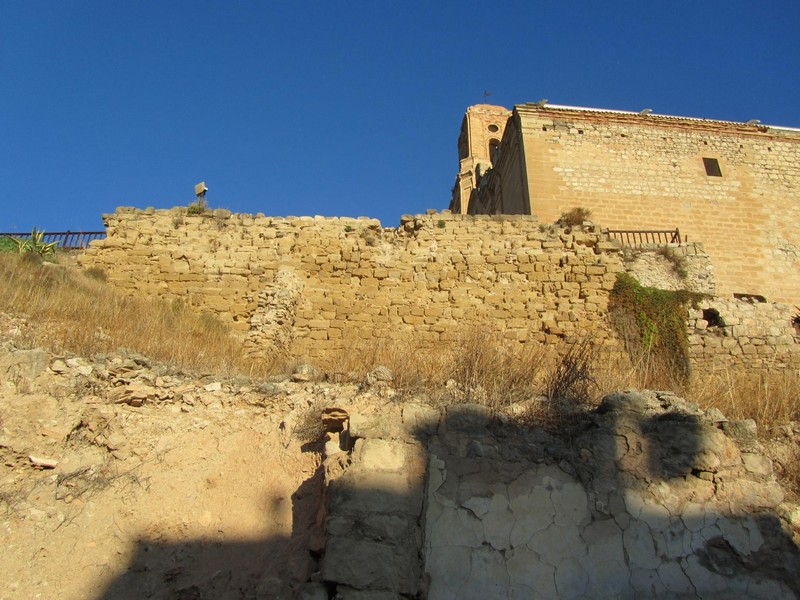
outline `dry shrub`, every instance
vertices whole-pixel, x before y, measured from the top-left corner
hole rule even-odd
[[[679,395],[688,393],[686,374],[682,368],[677,369],[659,353],[651,350],[635,349],[631,352],[627,352],[623,355],[603,356],[601,360],[596,361],[594,373],[598,389],[605,393],[626,389],[634,389],[669,390]]]
[[[595,351],[590,338],[585,338],[569,346],[557,358],[554,364],[548,371],[545,381],[545,395],[552,400],[557,399],[576,404],[588,403],[591,397],[591,390],[598,385],[592,372],[596,361]]]
[[[559,219],[560,222],[567,226],[573,227],[576,226],[581,225],[586,221],[590,220],[592,214],[591,210],[581,207],[575,207],[567,211],[562,213]]]
[[[54,265],[30,263],[10,254],[0,254],[0,311],[27,317],[35,326],[28,329],[27,339],[16,341],[30,347],[41,346],[56,352],[68,352],[85,356],[127,348],[177,367],[222,374],[264,376],[276,369],[273,363],[249,360],[242,354],[240,341],[220,322],[209,315],[198,315],[182,308],[180,304],[170,304],[163,301],[139,299],[127,296],[107,285],[93,274],[88,276],[81,272]]]
[[[368,341],[353,344],[346,353],[338,352],[321,360],[332,380],[362,380],[367,373],[378,366],[388,367],[394,374],[394,388],[406,394],[425,393],[433,400],[440,398],[447,401],[474,402],[500,407],[534,393],[547,355],[542,345],[525,345],[504,339],[488,326],[482,324],[464,328],[455,340],[434,342],[420,338]]]
[[[795,444],[790,449],[791,456],[788,459],[776,465],[776,473],[783,487],[789,494],[788,500],[792,501],[796,503],[800,502],[800,447]]]
[[[465,331],[454,345],[449,378],[455,380],[463,394],[464,400],[470,402],[480,402],[496,407],[505,406],[536,393],[537,379],[541,377],[547,357],[544,345],[521,344],[504,340],[488,326],[479,325]]]
[[[303,409],[299,411],[293,424],[291,434],[300,442],[304,444],[314,443],[322,440],[327,430],[322,419],[322,413],[325,406],[320,402],[316,401],[311,403]]]
[[[434,347],[416,339],[398,339],[394,340],[360,340],[349,342],[347,352],[334,351],[321,358],[320,362],[329,380],[337,382],[362,382],[367,374],[379,366],[387,367],[393,372],[395,388],[406,391],[416,391],[426,389],[438,380],[444,368],[443,364],[446,359],[442,352],[437,352]]]
[[[359,381],[371,370],[379,366],[389,367],[394,375],[394,388],[405,394],[424,393],[432,400],[447,402],[474,402],[500,409],[515,403],[543,396],[550,399],[549,404],[566,403],[572,406],[596,403],[602,390],[595,374],[611,363],[601,355],[592,339],[583,337],[579,341],[551,346],[543,344],[524,344],[503,338],[501,334],[484,323],[466,327],[453,341],[430,342],[422,339],[383,340],[353,344],[346,353],[338,353],[323,360],[329,379]],[[615,379],[610,374],[603,379]]]

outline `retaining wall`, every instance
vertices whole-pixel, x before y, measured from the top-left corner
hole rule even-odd
[[[81,259],[82,266],[102,268],[111,284],[129,292],[176,301],[213,313],[247,335],[253,354],[277,348],[313,357],[363,341],[409,337],[430,342],[453,340],[470,323],[487,323],[507,339],[522,342],[552,342],[577,333],[592,333],[599,342],[612,338],[604,317],[616,274],[623,269],[619,243],[611,241],[595,227],[572,229],[541,225],[531,216],[470,217],[445,213],[404,217],[399,228],[382,228],[377,220],[311,217],[270,218],[213,211],[196,217],[179,208],[170,210],[121,209],[105,218],[108,234],[105,240],[95,242]]]
[[[289,355],[319,357],[333,351],[369,347],[383,340],[408,339],[433,344],[455,340],[472,325],[488,326],[508,340],[519,343],[553,343],[588,334],[611,350],[621,347],[606,318],[609,295],[619,271],[627,270],[645,284],[666,289],[685,289],[714,295],[714,270],[701,245],[625,248],[592,225],[573,228],[539,224],[535,217],[518,215],[474,216],[439,213],[403,217],[399,228],[384,228],[374,219],[251,216],[220,209],[193,216],[180,207],[168,210],[122,208],[106,216],[107,238],[94,242],[80,260],[84,267],[102,268],[111,284],[132,294],[161,298],[215,314],[240,333],[251,356]],[[705,308],[717,307],[728,325],[709,328],[702,310],[689,313],[690,357],[701,368],[725,361],[729,368],[800,366],[800,341],[788,305],[750,303],[714,298]]]

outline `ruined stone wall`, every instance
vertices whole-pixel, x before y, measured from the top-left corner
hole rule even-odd
[[[737,299],[708,298],[695,309],[691,309],[689,315],[689,348],[692,365],[695,370],[726,370],[731,373],[764,368],[768,370],[791,368],[800,368],[800,328],[793,323],[798,311],[787,305]]]
[[[506,339],[521,342],[551,342],[580,333],[593,333],[598,341],[611,339],[605,317],[609,293],[622,266],[620,247],[593,227],[570,229],[539,225],[533,216],[471,217],[446,213],[404,217],[400,227],[383,229],[377,220],[311,217],[274,218],[236,214],[218,210],[202,215],[188,215],[183,208],[144,211],[121,209],[106,217],[107,239],[94,243],[81,260],[83,266],[103,269],[110,283],[133,294],[158,297],[214,313],[245,335],[254,353],[277,348],[311,356],[373,340],[408,338],[432,342],[454,340],[472,323],[488,324]]]
[[[500,598],[795,598],[800,591],[796,575],[800,559],[795,537],[800,530],[800,509],[786,500],[751,421],[727,421],[669,393],[644,391],[609,394],[598,410],[572,416],[585,422],[580,435],[570,436],[523,424],[480,405],[453,405],[440,410],[419,402],[385,403],[380,410],[348,415],[341,410],[341,433],[329,433],[324,464],[328,500],[319,520],[326,533],[319,580],[307,584],[304,598],[335,589],[338,599],[424,597],[433,600]]]
[[[530,211],[546,221],[555,220],[562,212],[576,206],[589,208],[598,222],[615,229],[668,229],[677,227],[693,241],[701,241],[714,262],[719,293],[757,293],[777,302],[797,303],[800,298],[800,229],[800,132],[716,121],[583,110],[571,110],[523,105],[515,107],[521,121],[526,175],[530,197]],[[707,175],[703,158],[718,160],[721,176]]]
[[[800,368],[800,327],[793,322],[799,311],[785,304],[762,302],[752,299],[722,298],[715,296],[714,267],[701,245],[690,243],[682,245],[671,244],[662,246],[646,245],[625,248],[623,252],[625,269],[643,285],[664,290],[685,290],[706,295],[697,307],[688,309],[687,327],[690,362],[696,372],[726,370],[731,373],[749,370]]]
[[[713,264],[701,244],[694,243],[686,244],[668,244],[664,245],[646,244],[625,247],[623,254],[625,270],[644,286],[673,291],[682,290],[711,295],[716,295],[716,284]]]
[[[108,235],[80,258],[83,266],[103,269],[110,283],[132,294],[161,298],[215,314],[242,334],[245,346],[254,357],[282,354],[318,357],[332,350],[369,347],[380,340],[412,339],[430,344],[455,340],[472,325],[488,326],[511,341],[551,343],[589,333],[600,343],[619,348],[605,314],[617,273],[626,268],[645,285],[669,289],[684,289],[711,294],[715,288],[712,265],[699,245],[629,248],[624,250],[593,226],[572,229],[540,224],[531,216],[465,216],[446,213],[404,217],[400,227],[382,229],[378,221],[368,219],[249,216],[221,210],[193,216],[178,208],[163,211],[123,209],[106,216]],[[727,327],[707,327],[702,311],[689,314],[690,355],[701,369],[729,359],[729,368],[798,366],[800,341],[786,305],[752,304],[716,299],[707,308],[718,307]]]

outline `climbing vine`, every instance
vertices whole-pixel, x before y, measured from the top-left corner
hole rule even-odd
[[[642,286],[636,279],[625,273],[620,273],[611,294],[609,308],[613,324],[626,342],[629,351],[637,354],[644,353],[649,354],[665,364],[674,374],[684,379],[689,376],[688,343],[686,324],[686,310],[688,306],[696,307],[705,295],[684,290],[670,291]]]

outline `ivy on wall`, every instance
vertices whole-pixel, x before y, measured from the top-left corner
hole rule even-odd
[[[643,286],[634,278],[626,273],[619,273],[610,297],[609,310],[612,324],[624,340],[629,352],[634,355],[648,355],[653,357],[674,375],[686,380],[690,373],[687,328],[686,324],[687,308],[691,306],[696,308],[705,295],[684,290],[670,291]]]

